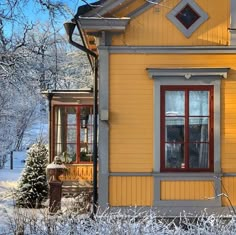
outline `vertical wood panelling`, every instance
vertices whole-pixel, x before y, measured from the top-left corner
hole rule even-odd
[[[112,60],[113,56],[111,57],[110,84],[110,109],[110,171],[115,172],[151,172],[153,168],[153,81],[147,78],[146,72],[143,66],[134,56],[132,58],[124,56],[118,60]]]
[[[189,181],[185,180],[187,181],[161,181],[161,200],[208,200],[208,198],[214,197],[214,182],[212,181]]]
[[[129,14],[138,8],[142,6],[143,6],[143,0],[137,0],[133,1],[129,0],[129,4],[127,4],[125,8],[120,9],[119,11],[116,9],[114,9],[114,11],[109,12],[109,14],[117,17],[121,17],[125,16]],[[115,10],[115,14],[114,12]]]
[[[221,164],[223,172],[236,172],[236,163],[235,159],[236,153],[236,98],[236,55],[232,54],[211,54],[205,55],[201,54],[187,54],[183,55],[173,54],[159,54],[155,55],[135,54],[112,54],[110,57],[110,83],[109,87],[111,96],[109,102],[110,119],[109,122],[110,127],[109,166],[111,172],[152,172],[153,164],[153,148],[155,143],[153,141],[153,104],[153,80],[149,79],[145,68],[156,67],[165,68],[169,67],[173,68],[180,67],[227,67],[231,68],[227,79],[221,79]],[[109,198],[111,206],[142,205],[151,205],[153,198],[153,180],[148,177],[126,177],[110,177],[109,186]],[[166,181],[161,183],[161,200],[204,200],[214,196],[214,186],[213,181]],[[236,203],[234,188],[236,181],[232,179],[224,179],[224,184],[232,199],[233,203]],[[223,204],[227,206],[227,201],[223,198]],[[146,191],[151,193],[145,194]]]
[[[87,181],[92,182],[93,178],[93,165],[91,164],[73,164],[69,165],[66,165],[68,172],[64,175],[59,178],[64,181],[71,181],[75,180],[82,181]]]
[[[233,206],[236,206],[236,177],[223,177],[222,180],[222,194],[223,192],[222,199],[222,205],[225,206],[229,206],[230,208],[230,204],[231,202]]]
[[[235,71],[232,71],[230,75],[229,80],[225,80],[222,85],[222,98],[221,109],[222,113],[221,120],[221,126],[222,146],[222,150],[221,167],[223,171],[228,173],[232,172],[236,172],[236,147],[235,149],[236,141],[236,104],[235,100],[236,96],[236,75]]]
[[[110,206],[151,206],[153,202],[153,179],[152,177],[140,176],[113,176],[109,178],[109,202]]]
[[[180,0],[172,0],[170,1],[164,1],[162,4],[158,5],[153,4],[153,7],[132,20],[128,26],[126,31],[123,35],[115,36],[113,38],[113,45],[141,45],[148,46],[146,45],[159,46],[180,46],[186,45],[190,46],[195,45],[229,45],[229,35],[228,28],[230,24],[230,0],[196,0],[196,2],[209,16],[208,20],[204,23],[192,34],[190,38],[186,38],[165,16],[178,4]]]
[[[236,154],[236,150],[235,146],[236,142],[236,80],[236,56],[232,54],[187,55],[179,55],[161,54],[155,55],[133,54],[112,54],[110,57],[110,94],[112,94],[109,101],[110,109],[110,156],[109,163],[110,171],[115,172],[151,172],[153,169],[153,135],[153,114],[153,80],[149,79],[146,70],[149,67],[160,67],[164,68],[169,67],[227,67],[231,68],[228,78],[221,81],[221,163],[223,172],[236,172],[236,163],[235,158]]]

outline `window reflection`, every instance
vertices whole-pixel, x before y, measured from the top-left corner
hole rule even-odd
[[[165,133],[164,137],[165,145],[165,168],[194,169],[199,169],[209,168],[210,165],[209,160],[209,130],[210,132],[209,124],[210,120],[209,111],[209,90],[192,90],[186,87],[182,90],[165,90],[165,111],[164,115],[165,125]]]
[[[56,106],[54,109],[54,156],[60,156],[63,162],[68,163],[91,162],[92,158],[93,124],[93,113],[92,106],[84,106]]]

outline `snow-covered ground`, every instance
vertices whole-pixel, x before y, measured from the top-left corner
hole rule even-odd
[[[29,227],[30,227],[29,223],[36,222],[38,227],[40,224],[45,223],[42,230],[37,233],[38,234],[42,234],[42,231],[47,229],[46,223],[54,221],[53,218],[48,220],[49,211],[48,210],[48,200],[45,204],[46,208],[36,209],[19,209],[14,206],[14,193],[18,183],[20,179],[25,166],[25,162],[27,155],[26,150],[21,152],[13,152],[13,169],[10,169],[10,155],[5,165],[4,169],[0,169],[0,235],[4,235],[15,234],[14,231],[16,230],[17,224],[23,224],[27,221]],[[62,212],[76,208],[75,207],[75,198],[62,198]],[[35,232],[30,232],[26,234],[37,234]],[[48,234],[46,231],[44,234]]]
[[[13,168],[11,171],[10,166],[10,162],[9,158],[6,164],[4,169],[0,169],[0,234],[4,234],[2,233],[5,232],[9,217],[13,214],[13,207],[14,209],[12,194],[13,190],[16,188],[18,179],[19,179],[25,163],[24,162],[26,154],[26,152],[15,152],[13,155]]]
[[[5,205],[12,205],[13,201],[11,196],[12,192],[16,187],[17,186],[17,182],[20,178],[22,172],[25,165],[25,160],[27,155],[27,151],[23,151],[17,151],[13,152],[13,163],[12,168],[14,169],[9,169],[11,168],[10,161],[10,154],[6,157],[8,157],[4,169],[0,169],[0,224],[2,215],[1,211],[7,206]],[[23,144],[22,144],[24,147],[28,147],[34,143],[37,142],[37,139],[42,138],[46,140],[47,138],[48,124],[39,121],[33,125],[28,131],[27,129],[23,140]],[[1,229],[1,224],[0,227]]]
[[[24,151],[20,152],[14,152],[13,155],[13,169],[10,169],[10,156],[8,156],[8,160],[4,168],[2,169],[0,169],[0,200],[2,199],[4,194],[7,193],[16,187],[18,179],[20,178],[21,173],[23,170],[25,164],[26,152]]]

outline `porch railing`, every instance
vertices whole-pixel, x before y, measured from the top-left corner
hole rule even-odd
[[[85,181],[92,182],[93,178],[93,165],[91,164],[68,164],[66,165],[68,170],[66,174],[60,177],[61,180],[64,181]]]

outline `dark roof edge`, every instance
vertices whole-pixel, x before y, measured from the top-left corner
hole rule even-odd
[[[78,8],[77,15],[76,13],[75,18],[78,18],[79,16],[92,17],[92,16],[101,17],[111,10],[123,3],[126,0],[102,0],[91,4],[82,6]]]
[[[98,8],[95,6],[98,6],[102,4],[104,1],[105,3],[105,0],[101,0],[90,4],[88,3],[84,5],[78,7],[77,12],[75,16],[75,18],[79,18],[77,17],[84,15],[89,12],[93,10],[95,9],[93,8]]]

